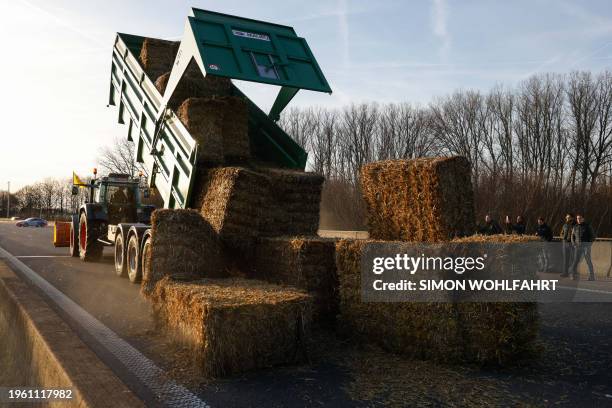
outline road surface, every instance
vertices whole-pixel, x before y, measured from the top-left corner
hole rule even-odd
[[[536,359],[511,369],[447,366],[440,366],[427,362],[412,362],[371,349],[357,349],[329,335],[322,335],[318,340],[319,349],[313,350],[312,363],[301,367],[289,367],[263,371],[229,379],[204,382],[191,375],[185,352],[166,343],[155,329],[148,304],[139,294],[139,287],[113,275],[112,248],[105,249],[103,262],[90,264],[68,256],[67,248],[52,248],[52,228],[16,228],[13,223],[0,222],[0,246],[9,252],[152,360],[213,407],[254,407],[383,406],[427,405],[432,406],[506,406],[510,405],[539,406],[612,406],[612,303],[572,303],[540,305],[541,326],[540,335],[541,352]],[[612,293],[612,283],[596,285],[584,282],[584,286]],[[561,283],[571,285],[570,280]]]

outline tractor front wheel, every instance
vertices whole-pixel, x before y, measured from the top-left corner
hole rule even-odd
[[[88,221],[85,213],[83,212],[80,217],[79,228],[79,255],[82,261],[93,262],[97,261],[101,258],[103,251],[103,245],[98,240],[98,230],[92,221]]]

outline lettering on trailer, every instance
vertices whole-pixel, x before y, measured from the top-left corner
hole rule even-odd
[[[265,41],[270,41],[270,39],[268,35],[260,34],[249,32],[242,31],[233,29],[232,32],[235,36],[243,37]]]

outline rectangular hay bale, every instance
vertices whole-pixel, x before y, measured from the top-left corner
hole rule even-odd
[[[389,303],[363,302],[361,298],[361,257],[370,240],[344,240],[337,243],[336,261],[339,284],[340,310],[340,325],[348,333],[365,342],[375,343],[394,353],[420,358],[452,363],[461,362],[507,365],[529,355],[533,351],[538,329],[537,303],[456,303],[452,302],[426,303],[403,302]]]
[[[210,169],[198,168],[198,174],[195,185],[193,208],[199,208],[202,215],[219,235],[223,243],[231,249],[251,252],[253,247],[255,238],[257,237],[268,186],[268,178],[256,172],[240,167],[220,167]]]
[[[170,209],[159,209],[153,212],[151,220],[152,234],[151,246],[143,270],[141,293],[146,296],[150,295],[158,282],[166,276],[170,276],[177,280],[193,280],[205,277],[223,277],[227,276],[225,257],[216,233],[207,221],[196,210]]]
[[[152,38],[145,38],[140,52],[139,59],[147,76],[154,82],[163,74],[170,71],[174,62],[177,53],[180,45],[180,42],[169,41]]]
[[[471,235],[475,229],[474,201],[471,180],[471,171],[469,161],[463,157],[450,157],[448,158],[422,158],[411,160],[390,160],[367,164],[362,167],[360,181],[367,208],[370,237],[374,239],[431,242],[448,240],[458,236]]]
[[[266,217],[266,222],[262,224],[261,235],[267,236],[316,235],[319,227],[320,205],[324,177],[315,173],[284,169],[266,168],[258,169],[270,178]]]
[[[166,278],[156,288],[153,298],[156,317],[174,340],[189,347],[203,375],[213,377],[235,374],[251,370],[300,362],[304,359],[310,332],[310,299],[308,295],[300,291],[254,280],[238,279],[207,279],[195,282],[175,282]]]
[[[334,325],[338,309],[338,282],[335,261],[335,246],[336,240],[316,237],[275,237],[273,238],[260,238],[257,242],[255,253],[252,263],[252,272],[255,278],[270,282],[294,286],[308,291],[313,296],[313,323],[327,326]]]
[[[180,106],[177,113],[178,117],[198,143],[198,159],[200,163],[217,164],[222,164],[226,161],[245,160],[250,157],[250,142],[248,132],[248,114],[244,98],[226,96],[226,97],[190,98],[184,101]]]

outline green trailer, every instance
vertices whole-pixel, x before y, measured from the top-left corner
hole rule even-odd
[[[195,61],[203,74],[280,86],[280,90],[270,112],[266,114],[232,84],[232,92],[247,99],[249,110],[249,134],[256,158],[285,168],[304,169],[308,154],[288,136],[276,123],[281,112],[300,89],[332,93],[330,88],[305,39],[298,36],[291,27],[222,14],[194,8],[185,25],[185,31],[163,96],[154,85],[155,78],[147,77],[138,60],[144,37],[118,33],[113,50],[109,104],[118,106],[118,121],[128,125],[128,139],[136,143],[136,160],[144,164],[149,171],[151,184],[161,192],[166,208],[185,208],[189,202],[196,164],[197,149],[206,149],[206,146],[198,146],[172,110],[166,106],[190,62]]]

